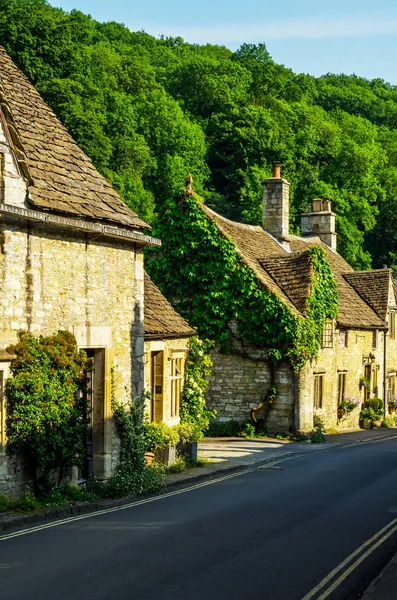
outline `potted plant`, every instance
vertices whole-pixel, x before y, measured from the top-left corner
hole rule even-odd
[[[178,453],[193,462],[197,461],[198,449],[198,441],[203,438],[203,434],[198,424],[191,422],[183,422],[178,425],[178,430],[180,441],[178,448]]]
[[[383,414],[383,400],[379,398],[375,397],[367,399],[364,403],[363,407],[360,413],[360,420],[362,420],[364,428],[369,428],[374,425],[379,428]],[[367,421],[371,421],[371,425],[366,427],[363,421]]]
[[[352,411],[360,405],[360,400],[354,398],[350,398],[348,397],[343,399],[342,399],[340,403],[338,405],[338,421],[342,420],[345,416],[347,417]]]
[[[388,403],[388,408],[389,414],[396,412],[397,408],[397,398],[394,396],[393,396],[389,398]]]
[[[360,389],[362,387],[367,387],[369,390],[370,386],[370,380],[368,377],[362,376],[361,375],[359,382]]]
[[[363,407],[360,412],[360,422],[362,423],[362,427],[365,429],[371,429],[373,425],[373,423],[375,416],[375,412],[372,408],[368,407]]]

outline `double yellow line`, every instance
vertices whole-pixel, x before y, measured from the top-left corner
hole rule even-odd
[[[315,587],[307,594],[301,600],[311,600],[316,597],[316,600],[324,600],[338,588],[341,583],[372,553],[397,531],[397,518],[380,530],[372,537],[365,542],[335,568]],[[334,582],[333,580],[339,573],[341,573]],[[359,557],[348,566],[358,555]],[[317,596],[321,591],[321,595]]]

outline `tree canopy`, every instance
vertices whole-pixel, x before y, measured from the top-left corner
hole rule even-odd
[[[283,176],[291,182],[291,231],[299,231],[299,215],[313,197],[324,196],[332,199],[337,218],[339,251],[356,268],[380,267],[386,264],[397,269],[397,179],[397,88],[379,79],[370,81],[356,76],[329,74],[319,78],[300,74],[274,62],[263,44],[244,44],[235,52],[221,46],[188,44],[181,38],[155,38],[143,32],[133,32],[117,22],[99,23],[76,9],[67,13],[40,0],[0,0],[0,42],[42,95],[96,166],[112,184],[126,203],[148,222],[153,222],[169,198],[180,192],[187,172],[192,172],[196,190],[213,209],[230,218],[254,224],[261,223],[261,180],[269,175],[273,160],[281,161]]]

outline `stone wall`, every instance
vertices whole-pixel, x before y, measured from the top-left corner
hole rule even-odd
[[[211,359],[213,363],[206,398],[208,408],[217,410],[217,421],[237,420],[242,421],[250,418],[250,410],[257,406],[267,392],[270,381],[270,371],[266,362],[257,350],[252,349],[252,359],[235,354],[226,355],[217,350],[211,351]],[[281,363],[277,368],[275,376],[275,384],[277,388],[277,396],[273,407],[268,416],[267,425],[268,431],[287,432],[292,431],[294,426],[294,409],[295,379],[291,367],[285,363]],[[258,419],[262,418],[259,412]]]
[[[397,340],[390,339],[390,333],[386,334],[387,351],[386,364],[386,373],[384,367],[384,332],[378,331],[376,348],[374,344],[373,331],[363,330],[347,330],[347,346],[341,347],[339,343],[339,331],[334,332],[333,348],[320,349],[318,360],[307,364],[299,375],[301,392],[299,399],[300,418],[301,424],[300,429],[307,430],[312,422],[314,409],[313,405],[314,379],[316,375],[322,375],[324,384],[323,402],[322,407],[314,411],[323,419],[326,428],[336,429],[357,428],[359,424],[359,408],[354,410],[350,415],[338,421],[337,409],[338,403],[338,373],[344,373],[346,380],[345,397],[358,399],[362,403],[364,399],[365,389],[360,383],[360,378],[364,376],[366,365],[370,368],[371,385],[369,391],[369,396],[384,398],[384,382],[391,373],[397,373]],[[377,389],[374,385],[374,372],[377,368]]]
[[[110,408],[110,388],[111,368],[114,368],[115,394],[120,401],[125,402],[143,389],[143,301],[144,297],[143,278],[143,252],[132,243],[120,242],[47,225],[35,225],[25,221],[3,216],[0,225],[0,282],[2,293],[0,301],[0,350],[16,341],[16,331],[23,329],[34,334],[49,335],[61,329],[74,333],[80,347],[88,349],[104,349],[103,415],[104,423],[103,429],[102,476],[108,476],[114,469],[117,458],[117,440],[114,434]],[[3,440],[1,453],[0,482],[8,476]]]

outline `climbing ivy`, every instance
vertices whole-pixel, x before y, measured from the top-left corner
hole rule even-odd
[[[307,299],[305,317],[298,315],[276,295],[264,288],[239,256],[232,240],[221,233],[213,221],[208,218],[200,206],[201,199],[195,193],[185,193],[178,198],[168,201],[155,225],[154,233],[162,239],[162,248],[148,256],[147,268],[166,296],[197,330],[201,337],[215,341],[225,351],[236,350],[236,344],[249,344],[266,350],[271,361],[276,362],[284,358],[289,359],[297,371],[309,360],[316,357],[321,339],[321,332],[325,320],[336,318],[338,299],[336,283],[327,260],[325,251],[320,247],[310,248],[306,254],[311,267],[311,289]]]
[[[210,422],[210,418],[214,417],[216,412],[206,409],[205,398],[205,393],[209,383],[208,378],[211,372],[210,368],[212,364],[208,351],[212,344],[210,342],[201,340],[196,336],[189,339],[187,357],[185,365],[184,378],[184,383],[182,395],[182,401],[180,409],[181,423],[194,423],[199,431],[207,431]]]

